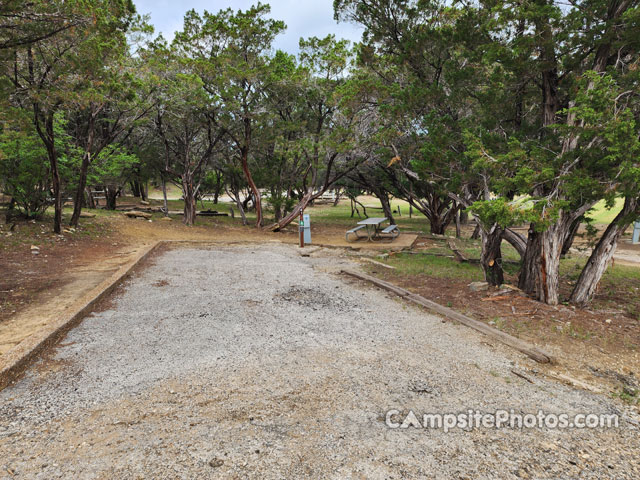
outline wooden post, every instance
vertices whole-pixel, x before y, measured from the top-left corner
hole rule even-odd
[[[299,243],[300,248],[304,248],[304,230],[303,215],[303,211],[301,208],[300,212],[299,223]]]

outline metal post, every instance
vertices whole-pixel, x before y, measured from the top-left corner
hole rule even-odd
[[[303,211],[301,208],[300,212],[299,225],[299,244],[300,248],[304,248],[304,224],[303,215]]]
[[[634,223],[634,228],[632,238],[632,243],[635,244],[639,244],[640,242],[640,220],[639,220]]]

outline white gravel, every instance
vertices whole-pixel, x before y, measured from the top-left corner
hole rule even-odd
[[[511,374],[512,368],[536,368],[530,360],[465,328],[447,323],[374,290],[329,273],[346,260],[331,252],[302,257],[294,246],[264,246],[168,250],[130,281],[108,309],[92,315],[70,333],[52,357],[37,363],[21,381],[0,393],[0,478],[485,478],[492,479],[525,478],[638,479],[639,429],[623,421],[618,429],[572,430],[509,430],[481,429],[448,432],[415,428],[391,430],[384,424],[386,410],[393,409],[420,414],[512,409],[525,413],[616,413],[618,407],[611,399],[540,380],[533,385]]]

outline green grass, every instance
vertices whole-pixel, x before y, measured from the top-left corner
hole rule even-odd
[[[387,259],[386,263],[396,268],[399,273],[406,275],[416,275],[425,274],[433,277],[447,279],[457,279],[471,282],[484,280],[484,276],[481,268],[477,265],[466,263],[457,263],[452,259],[445,257],[426,255],[397,254]]]
[[[607,209],[605,202],[603,201],[598,202],[588,213],[587,216],[594,220],[594,224],[608,225],[622,209],[624,203],[624,199],[618,198],[612,208]]]

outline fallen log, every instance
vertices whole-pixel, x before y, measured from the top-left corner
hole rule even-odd
[[[125,212],[125,215],[131,218],[136,218],[138,217],[146,219],[151,219],[152,215],[149,213],[144,212],[136,210],[132,210],[132,211]]]
[[[388,282],[376,278],[362,273],[350,270],[342,270],[343,273],[359,279],[370,282],[377,286],[424,307],[431,311],[440,315],[447,319],[456,321],[476,330],[494,339],[523,353],[539,363],[553,363],[554,359],[548,354],[540,350],[536,347],[524,341],[491,327],[484,323],[466,316],[454,310],[443,306]]]
[[[451,249],[455,256],[458,262],[464,263],[468,263],[469,259],[465,257],[462,253],[454,244],[452,240],[448,240],[447,243],[448,247]]]

